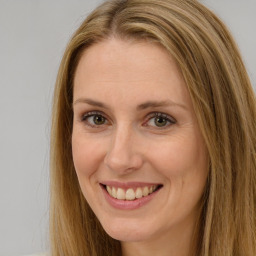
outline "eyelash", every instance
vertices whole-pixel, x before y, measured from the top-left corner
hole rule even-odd
[[[105,117],[104,113],[103,113],[99,111],[92,111],[87,113],[82,116],[81,121],[85,123],[88,126],[94,128],[101,128],[102,125],[108,124],[108,119],[109,118]],[[148,115],[146,119],[146,122],[143,123],[143,126],[150,126],[148,124],[151,119],[157,118],[161,118],[169,124],[162,127],[156,125],[154,126],[158,129],[164,129],[176,123],[176,120],[172,117],[166,114],[159,112],[153,112]],[[91,117],[100,117],[104,119],[104,123],[102,124],[93,124],[88,122],[88,119]]]
[[[145,126],[149,126],[148,124],[151,119],[161,118],[170,124],[167,125],[163,125],[165,126],[161,127],[154,125],[159,129],[164,129],[176,123],[176,120],[172,117],[166,114],[159,112],[154,112],[150,114],[149,114],[145,123],[145,124],[142,125]]]
[[[106,120],[104,121],[107,121],[107,119],[103,113],[98,111],[92,111],[87,113],[82,116],[81,121],[86,123],[86,125],[87,125],[94,128],[100,128],[101,125],[94,124],[94,125],[88,122],[88,119],[91,117],[95,117],[93,118],[97,117],[95,116],[102,117]]]

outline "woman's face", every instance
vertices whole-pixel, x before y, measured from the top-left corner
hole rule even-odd
[[[200,206],[199,202],[202,196],[208,173],[208,165],[206,148],[197,123],[191,100],[181,73],[175,62],[161,46],[147,42],[129,42],[116,39],[109,39],[92,46],[84,52],[77,68],[74,81],[74,99],[73,103],[74,115],[72,141],[73,158],[74,164],[82,191],[86,199],[107,233],[114,238],[123,241],[149,241],[158,237],[172,235],[176,232],[185,232],[193,226],[198,214]]]

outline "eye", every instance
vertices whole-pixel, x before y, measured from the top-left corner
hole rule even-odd
[[[169,127],[171,125],[176,123],[176,120],[173,118],[163,113],[152,113],[149,117],[148,122],[147,120],[146,126],[149,126],[161,128]]]
[[[104,117],[102,113],[98,112],[89,112],[85,114],[84,114],[82,118],[82,121],[86,123],[88,125],[92,127],[100,126],[104,125],[108,123],[107,119]]]

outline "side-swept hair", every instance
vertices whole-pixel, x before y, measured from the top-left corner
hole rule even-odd
[[[204,256],[256,256],[256,110],[255,95],[236,45],[226,27],[211,11],[195,0],[111,0],[104,3],[91,13],[74,34],[67,47],[60,66],[55,88],[52,121],[51,148],[51,189],[50,222],[51,256],[121,256],[120,243],[109,237],[102,228],[83,196],[80,189],[73,163],[71,145],[73,114],[72,110],[74,73],[82,53],[93,44],[112,37],[116,37],[126,40],[146,40],[160,44],[171,54],[178,64],[182,72],[190,94],[199,125],[207,147],[210,161],[210,171],[205,191],[199,227],[198,250],[197,255]]]

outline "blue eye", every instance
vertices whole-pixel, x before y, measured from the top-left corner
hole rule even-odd
[[[88,125],[93,126],[99,126],[103,125],[107,123],[107,120],[101,113],[97,112],[90,112],[83,115],[82,120],[83,121],[87,123]]]
[[[148,119],[147,125],[149,126],[153,126],[161,128],[167,127],[171,125],[176,123],[176,120],[175,120],[167,115],[162,113],[153,113],[153,116]]]

